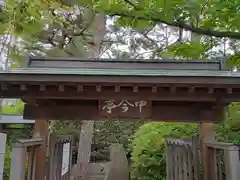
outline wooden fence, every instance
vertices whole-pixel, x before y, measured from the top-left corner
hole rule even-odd
[[[166,139],[166,160],[167,176],[167,180],[199,180],[201,179],[200,174],[200,153],[198,139],[198,138],[193,137],[192,141],[188,141],[175,139]]]
[[[41,146],[44,142],[42,138],[32,138],[34,139],[20,140],[12,145],[12,160],[10,174],[10,180],[35,180],[36,163],[36,152]],[[46,167],[47,169],[46,180],[70,180],[71,170],[72,165],[71,162],[72,142],[71,136],[59,136],[51,135],[49,141],[49,149],[48,162]]]
[[[214,141],[210,142],[204,142],[204,145],[200,148],[199,138],[195,137],[190,141],[175,139],[166,139],[166,162],[167,176],[167,180],[240,180],[240,158],[239,154],[240,150],[240,147],[231,143],[218,142]],[[205,163],[201,163],[203,158],[203,154]],[[199,151],[204,149],[205,152]]]
[[[51,135],[50,137],[49,154],[48,167],[48,171],[47,180],[70,180],[72,164],[72,137],[70,136],[61,136]]]
[[[239,180],[240,178],[240,165],[239,150],[240,150],[239,146],[235,145],[231,143],[215,142],[205,142],[206,154],[207,163],[206,164],[207,167],[205,167],[206,171],[204,174],[205,179],[203,180]]]
[[[166,156],[167,180],[240,180],[240,155],[239,157],[240,147],[231,143],[215,142],[217,141],[209,142],[204,142],[200,149],[199,139],[195,137],[189,141],[185,140],[171,139],[166,139]],[[32,138],[34,139],[20,140],[17,143],[13,144],[12,151],[12,159],[10,175],[10,180],[35,180],[36,164],[36,151],[44,144],[43,139],[39,138]],[[71,136],[61,136],[51,135],[50,138],[48,162],[46,167],[48,170],[46,176],[46,180],[69,180],[72,173],[71,153],[72,151],[72,140]],[[96,177],[96,166],[104,180],[129,180],[128,162],[122,145],[115,144],[110,147],[110,161],[101,164],[95,163],[89,163],[90,170],[93,169],[94,176]],[[201,161],[201,156],[203,152],[199,151],[204,147],[204,155],[205,161]],[[102,172],[102,166],[103,168],[104,172]]]
[[[30,180],[34,180],[35,178],[35,174],[36,168],[35,170],[36,164],[36,152],[39,147],[43,144],[43,139],[39,138],[32,138],[34,139],[20,140],[17,143],[13,144],[12,151],[12,158],[10,174],[10,180],[26,180],[24,179]]]

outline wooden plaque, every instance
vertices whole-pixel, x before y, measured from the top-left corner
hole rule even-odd
[[[137,119],[135,118],[142,119],[147,119],[151,118],[151,110],[152,102],[150,101],[141,100],[137,101],[123,100],[102,100],[104,101],[99,101],[99,113],[102,118],[117,119],[130,119],[132,118]]]

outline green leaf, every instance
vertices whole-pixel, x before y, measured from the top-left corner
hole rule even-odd
[[[231,68],[236,67],[240,67],[240,52],[236,53],[236,54],[229,57],[226,65],[229,67],[233,67]]]
[[[5,34],[9,25],[7,24],[0,24],[0,35],[1,35]]]
[[[163,55],[168,56],[170,55],[184,58],[191,59],[201,59],[203,58],[205,53],[208,49],[209,48],[208,44],[202,44],[195,42],[189,42],[185,43],[178,43],[171,45],[168,47],[168,51]]]

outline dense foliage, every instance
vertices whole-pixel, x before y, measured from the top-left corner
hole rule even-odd
[[[240,103],[232,103],[228,108],[226,115],[226,121],[222,122],[224,123],[216,124],[217,139],[220,141],[232,142],[238,144],[240,144],[240,132],[239,134],[240,128]]]
[[[111,16],[117,16],[116,23],[122,26],[136,28],[142,31],[145,29],[150,29],[159,24],[164,24],[174,28],[180,29],[179,34],[174,43],[169,44],[170,48],[168,48],[168,55],[174,55],[178,57],[193,58],[206,58],[207,52],[220,42],[213,38],[228,38],[238,40],[240,39],[239,13],[240,4],[238,0],[228,1],[215,0],[211,1],[195,0],[186,1],[182,0],[170,0],[166,1],[162,0],[155,1],[147,0],[120,0],[116,1],[102,0],[85,0],[84,3],[98,11],[102,11]],[[196,34],[202,35],[204,37],[199,41],[182,41],[182,29],[189,31]],[[231,43],[230,48],[237,55],[229,59],[235,63],[236,65],[238,57],[239,47],[236,49],[235,43]],[[212,37],[209,42],[209,37]]]
[[[126,151],[128,154],[131,150],[129,145],[131,142],[134,134],[137,130],[143,123],[144,122],[134,120],[132,121],[99,121],[95,122],[94,140],[93,140],[95,144],[102,144],[106,143],[110,144],[117,143],[123,144]]]
[[[144,180],[161,180],[165,179],[166,175],[165,159],[164,152],[164,138],[168,137],[181,138],[183,139],[191,137],[198,134],[199,130],[197,124],[177,123],[149,123],[140,127],[135,136],[132,143],[133,152],[132,153],[132,175],[133,179]],[[240,110],[240,106],[239,102],[234,104],[230,105],[227,116],[226,117],[226,121],[215,125],[217,135],[217,139],[220,141],[232,142],[238,144],[240,143],[240,136],[239,132],[240,128],[240,115],[239,117]]]
[[[179,0],[171,0],[167,1],[161,0],[156,1],[146,0],[120,0],[116,1],[102,0],[85,0],[83,1],[79,1],[86,5],[90,5],[97,10],[101,10],[107,13],[112,16],[120,16],[121,23],[131,26],[137,25],[141,25],[141,28],[148,27],[157,23],[161,23],[176,27],[184,28],[195,33],[219,37],[229,37],[238,39],[240,38],[239,29],[240,27],[237,22],[239,21],[239,11],[240,5],[239,1],[235,0],[226,2],[227,1],[215,0],[207,2],[202,0],[193,0],[189,1]],[[142,25],[145,21],[145,26]]]
[[[78,56],[84,56],[84,51],[93,46],[91,25],[93,17],[96,13],[102,13],[114,18],[114,24],[108,30],[113,30],[131,37],[118,39],[117,33],[114,34],[114,38],[107,39],[102,44],[107,45],[106,49],[101,47],[101,51],[108,49],[109,44],[116,46],[125,42],[129,44],[128,48],[142,50],[140,51],[133,51],[137,58],[141,58],[152,57],[156,58],[165,57],[172,57],[188,59],[192,59],[196,58],[201,59],[226,56],[229,60],[230,65],[239,65],[240,29],[238,21],[240,16],[239,12],[240,4],[237,0],[228,1],[216,0],[209,1],[197,0],[184,1],[184,0],[121,0],[112,1],[106,0],[66,0],[62,1],[56,0],[45,1],[34,0],[28,1],[6,0],[0,12],[1,33],[11,35],[19,42],[10,44],[10,54],[11,58],[21,60],[25,54],[39,55]],[[192,32],[191,37],[186,37],[186,31]],[[122,51],[122,56],[127,58],[129,54]],[[1,43],[6,44],[6,39],[3,38]],[[114,56],[115,50],[111,52],[110,56]],[[142,57],[143,49],[146,54]],[[128,33],[125,33],[124,29],[128,29]]]
[[[149,123],[141,126],[137,133],[136,133],[132,143],[133,152],[132,153],[132,178],[138,180],[163,180],[166,176],[165,165],[164,146],[165,140],[163,139],[167,137],[184,138],[188,138],[197,133],[197,124],[177,123],[162,123]]]
[[[93,140],[93,144],[106,144],[119,143],[124,145],[126,151],[129,152],[131,151],[130,146],[128,146],[131,142],[133,135],[138,128],[143,124],[143,122],[133,120],[135,121],[96,121],[95,123]],[[63,134],[68,134],[72,135],[75,139],[77,142],[79,139],[80,132],[81,126],[81,122],[73,121],[66,121],[54,120],[50,122],[50,127],[51,131],[56,133]]]

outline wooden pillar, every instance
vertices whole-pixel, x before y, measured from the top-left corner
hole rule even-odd
[[[43,180],[45,179],[46,171],[46,157],[47,153],[48,135],[48,121],[46,120],[36,120],[35,122],[33,134],[33,137],[39,137],[44,138],[44,144],[37,149],[36,154],[36,176],[35,174],[36,180]]]
[[[200,138],[201,140],[210,141],[215,141],[215,136],[216,136],[214,128],[214,123],[200,123]]]
[[[209,176],[211,169],[212,171],[212,167],[209,167],[209,163],[210,164],[208,160],[209,160],[208,156],[208,152],[204,144],[205,141],[215,141],[215,136],[214,123],[200,123],[200,135],[201,151],[202,159],[204,174],[204,180],[212,180],[208,178],[210,177]]]

